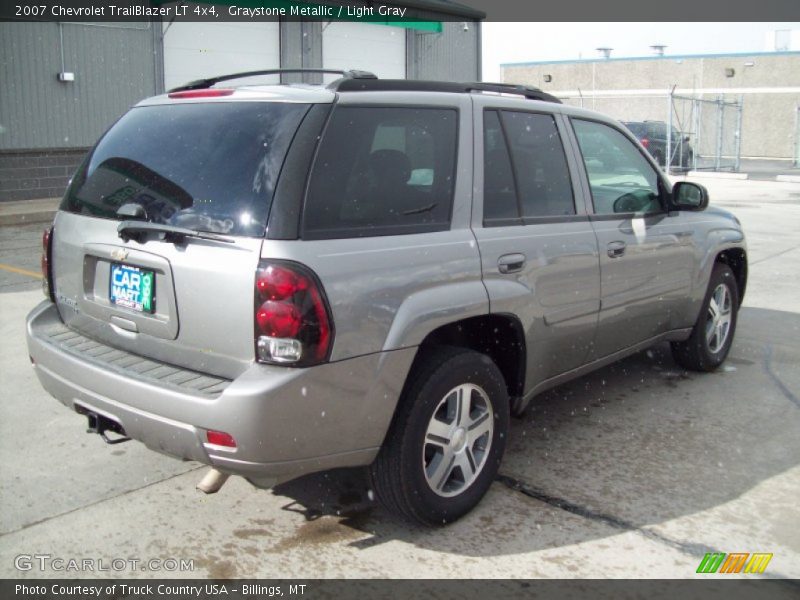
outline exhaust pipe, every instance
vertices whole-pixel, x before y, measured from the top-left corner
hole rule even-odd
[[[201,481],[197,484],[196,488],[206,494],[210,494],[218,492],[228,479],[230,475],[222,472],[214,468],[210,468]]]

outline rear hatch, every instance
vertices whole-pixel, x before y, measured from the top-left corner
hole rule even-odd
[[[116,347],[171,364],[229,378],[239,375],[254,358],[253,326],[254,280],[274,190],[287,150],[310,105],[299,102],[242,101],[233,94],[229,97],[167,101],[132,108],[104,135],[76,173],[68,189],[55,222],[52,257],[56,301],[62,318],[70,328]]]

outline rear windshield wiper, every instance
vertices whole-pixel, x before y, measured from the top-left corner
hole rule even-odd
[[[181,243],[189,238],[208,240],[226,243],[235,243],[234,239],[228,238],[214,233],[206,232],[163,224],[139,221],[128,220],[120,223],[117,229],[119,237],[126,242],[131,239],[141,242],[144,237],[150,233],[157,233],[159,239],[165,241],[173,243]]]

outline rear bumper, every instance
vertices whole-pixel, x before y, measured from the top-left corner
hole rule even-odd
[[[74,411],[77,405],[120,423],[128,436],[157,451],[182,459],[206,463],[223,471],[272,484],[308,473],[339,467],[365,465],[372,462],[384,438],[416,350],[412,348],[374,354],[304,369],[294,369],[254,364],[215,395],[158,383],[132,370],[113,368],[78,348],[66,348],[53,337],[52,332],[64,328],[54,304],[44,301],[29,314],[27,321],[27,343],[36,373],[45,390]],[[205,443],[207,429],[230,433],[237,442],[237,449],[227,449]]]

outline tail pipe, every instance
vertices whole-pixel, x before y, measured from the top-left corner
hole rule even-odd
[[[229,478],[229,474],[220,472],[220,471],[211,467],[201,481],[197,484],[196,488],[206,494],[210,494],[218,492],[227,480]]]

